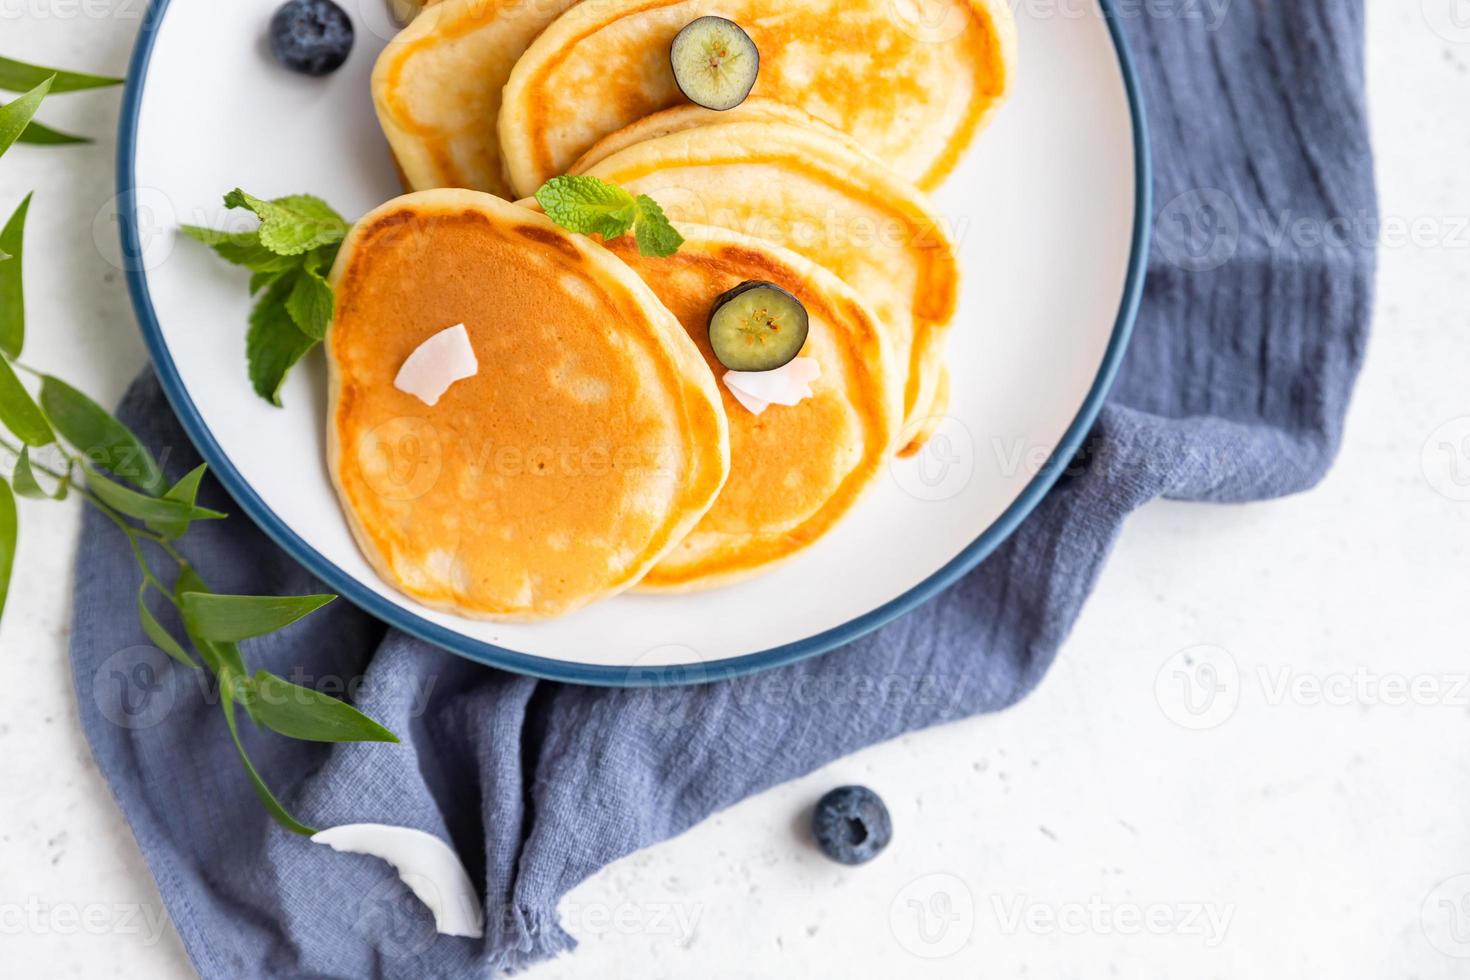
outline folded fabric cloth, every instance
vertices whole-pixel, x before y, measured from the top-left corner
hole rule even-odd
[[[334,694],[349,690],[361,708],[403,736],[402,746],[322,747],[247,732],[253,756],[292,807],[321,826],[361,821],[414,826],[453,842],[483,894],[487,923],[484,940],[442,938],[384,863],[335,853],[275,828],[254,798],[221,725],[214,692],[180,669],[137,672],[136,572],[125,541],[96,516],[88,517],[78,558],[72,655],[83,726],[196,966],[204,976],[402,977],[492,975],[570,948],[554,910],[567,890],[617,858],[677,834],[722,808],[860,748],[933,724],[1007,707],[1035,687],[1068,632],[1127,514],[1153,498],[1242,502],[1302,491],[1322,477],[1338,447],[1347,400],[1365,347],[1374,266],[1375,200],[1363,94],[1362,3],[1356,0],[1229,4],[1217,21],[1179,5],[1150,18],[1135,4],[1125,20],[1149,105],[1157,173],[1155,246],[1134,343],[1110,401],[1067,479],[992,558],[928,606],[839,652],[750,678],[671,690],[599,690],[533,680],[472,665],[384,627],[341,602],[284,633],[246,646],[249,662]],[[243,518],[195,526],[186,549],[216,589],[241,593],[310,593],[321,587]],[[196,460],[150,375],[133,385],[120,413],[182,475]],[[217,486],[202,494],[208,506],[232,509]],[[145,682],[149,699],[126,703],[128,684]]]

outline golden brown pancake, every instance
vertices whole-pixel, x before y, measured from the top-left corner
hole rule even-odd
[[[832,138],[844,141],[857,152],[866,153],[853,141],[801,109],[768,99],[750,98],[740,106],[726,111],[711,110],[691,103],[672,107],[643,118],[601,139],[568,169],[569,174],[582,174],[605,158],[637,143],[705,125],[755,121],[771,121],[818,128]]]
[[[329,465],[352,530],[366,556],[386,581],[426,605],[476,618],[531,621],[559,615],[632,586],[699,521],[723,485],[729,462],[726,419],[714,380],[681,325],[631,269],[592,240],[564,233],[540,213],[473,191],[441,190],[409,195],[384,205],[355,224],[333,272],[338,311],[326,344],[330,368]],[[394,387],[397,371],[426,339],[455,324],[465,324],[479,367],[477,375],[453,384],[433,408]]]
[[[727,584],[762,572],[813,544],[846,515],[879,474],[896,437],[901,415],[902,372],[895,370],[885,330],[858,295],[829,272],[790,251],[722,229],[680,225],[687,244],[672,258],[642,258],[627,237],[609,244],[612,250],[631,265],[683,324],[717,379],[726,373],[709,347],[708,319],[714,299],[744,281],[771,281],[797,296],[810,315],[810,334],[801,356],[816,359],[822,368],[811,397],[793,406],[772,405],[758,416],[739,403],[721,382],[721,393],[730,424],[731,474],[716,502],[693,531],[646,576],[638,590],[680,592]]]
[[[728,228],[787,247],[831,271],[855,289],[887,326],[898,361],[908,365],[904,405],[908,423],[930,414],[943,365],[945,333],[956,309],[960,272],[953,242],[924,195],[877,163],[817,130],[785,123],[752,121],[701,126],[632,145],[592,166],[587,173],[657,199],[673,220]]]
[[[463,187],[511,197],[504,179],[496,124],[502,91],[514,65],[535,37],[575,0],[434,0],[382,51],[373,73],[372,90],[379,120],[392,149],[407,189],[418,190],[445,187]]]
[[[675,82],[668,55],[676,33],[701,16],[718,15],[739,23],[761,51],[760,74],[752,95],[796,106],[849,136],[904,177],[929,190],[942,181],[1007,92],[1013,75],[1016,43],[1014,21],[1005,0],[602,0],[573,6],[539,35],[516,65],[506,85],[499,123],[506,173],[516,194],[530,197],[544,181],[561,174],[601,139],[657,111],[686,102]]]

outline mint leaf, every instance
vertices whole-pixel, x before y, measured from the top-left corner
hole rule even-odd
[[[242,684],[247,690],[245,705],[254,722],[279,734],[298,740],[331,743],[360,742],[399,742],[394,734],[347,703],[314,690],[293,684],[263,670]]]
[[[337,596],[323,595],[294,597],[217,595],[206,592],[186,592],[181,597],[184,617],[192,632],[210,642],[230,643],[278,632],[335,600]]]
[[[12,573],[18,538],[18,516],[14,497],[9,486],[4,480],[0,478],[0,614],[3,614]]]
[[[167,524],[172,522],[225,519],[226,514],[173,500],[167,500],[140,494],[110,480],[89,468],[83,468],[85,482],[94,496],[105,506],[126,516],[152,523]]]
[[[0,265],[0,353],[12,358],[19,357],[23,346],[25,321],[22,274],[24,229],[32,195],[28,194],[0,232],[0,254],[8,254],[12,260]]]
[[[53,80],[51,92],[57,94],[120,85],[124,79],[63,71],[34,65],[7,58],[0,57],[0,89],[18,92],[29,91],[49,78]]]
[[[550,219],[566,230],[585,235],[598,234],[605,240],[612,240],[624,235],[637,219],[637,207],[633,196],[621,188],[591,176],[577,175],[552,178],[536,192],[535,198]]]
[[[0,357],[0,422],[27,446],[38,447],[51,444],[55,439],[54,432],[34,400],[15,374],[8,361]]]
[[[295,274],[284,277],[273,283],[258,302],[250,318],[250,327],[247,337],[247,357],[250,378],[256,393],[277,406],[281,405],[279,393],[288,372],[304,355],[317,345],[318,341],[304,334],[296,325],[286,305],[295,285]]]
[[[339,242],[345,238],[348,228],[346,221],[320,198],[308,195],[295,195],[269,201],[254,197],[237,188],[224,197],[226,207],[248,209],[261,219],[260,243],[268,249],[282,256],[298,255],[319,247]]]
[[[51,89],[53,78],[47,78],[20,98],[0,107],[0,157],[9,149],[26,129],[42,101]]]
[[[87,457],[95,465],[135,485],[151,496],[161,495],[167,484],[160,467],[135,434],[89,397],[57,378],[47,375],[42,378],[40,403],[50,421],[65,440]]]
[[[282,256],[261,244],[259,231],[237,232],[225,232],[197,226],[182,226],[181,230],[190,237],[209,246],[225,261],[251,269],[255,273],[283,273],[298,267],[300,259],[294,256]]]
[[[636,239],[640,255],[647,257],[668,257],[678,252],[685,240],[669,221],[660,205],[648,195],[640,195],[637,199],[637,210]]]
[[[320,273],[309,267],[303,269],[286,300],[286,309],[295,325],[306,335],[314,340],[320,341],[324,339],[333,317],[334,307],[334,298],[332,290]]]

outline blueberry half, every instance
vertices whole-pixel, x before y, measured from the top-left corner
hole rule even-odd
[[[351,20],[343,9],[331,0],[291,0],[275,12],[270,25],[270,47],[275,58],[288,69],[312,76],[322,76],[335,71],[345,63],[352,49],[355,34]]]
[[[828,793],[817,803],[812,820],[812,831],[817,844],[830,859],[846,865],[860,865],[872,860],[888,846],[892,837],[892,827],[889,812],[880,797],[868,788],[859,786],[843,786]]]

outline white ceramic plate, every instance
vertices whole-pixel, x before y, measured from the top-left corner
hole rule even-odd
[[[324,466],[325,380],[320,354],[297,369],[283,391],[284,409],[271,408],[252,393],[245,374],[244,335],[249,306],[243,274],[177,234],[178,223],[225,225],[221,194],[238,185],[261,197],[316,192],[353,218],[400,192],[369,96],[369,70],[391,31],[381,0],[352,0],[359,37],[348,65],[325,81],[302,78],[277,67],[264,47],[265,26],[279,0],[157,0],[138,44],[124,113],[119,172],[124,249],[139,318],[170,399],[202,453],[245,512],[332,588],[380,618],[458,653],[512,670],[590,683],[643,684],[749,672],[829,650],[903,613],[954,581],[998,545],[1040,500],[1087,431],[1122,355],[1142,284],[1149,174],[1142,110],[1108,0],[1061,15],[1052,4],[1035,13],[1018,4],[1022,65],[1013,96],[936,199],[959,239],[967,280],[950,352],[954,397],[949,417],[919,459],[897,462],[846,523],[796,560],[754,582],[689,597],[621,597],[557,622],[515,626],[478,623],[426,609],[380,582],[353,543]]]

